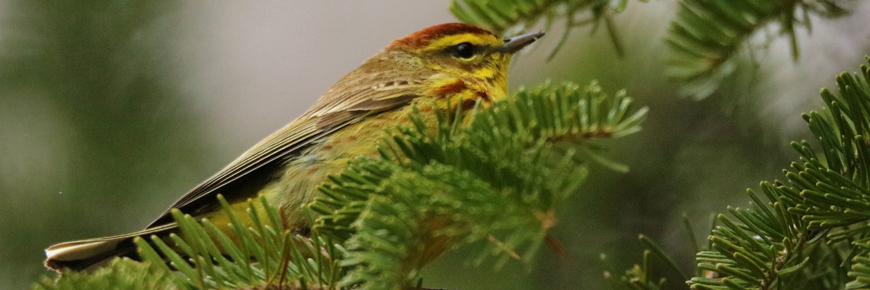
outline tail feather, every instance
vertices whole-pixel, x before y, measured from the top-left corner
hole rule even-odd
[[[108,237],[61,243],[49,247],[45,250],[47,258],[45,261],[45,266],[50,269],[57,271],[68,269],[76,271],[86,270],[93,266],[99,266],[109,261],[115,257],[127,257],[138,259],[136,252],[136,246],[133,242],[133,239],[138,236],[149,236],[151,235],[166,236],[177,229],[176,223],[172,223],[128,234]]]

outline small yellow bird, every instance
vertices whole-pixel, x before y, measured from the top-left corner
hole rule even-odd
[[[236,212],[244,212],[247,208],[246,200],[259,195],[265,196],[270,204],[282,206],[288,225],[298,232],[305,233],[309,226],[302,214],[302,206],[321,196],[317,189],[331,175],[338,174],[348,166],[348,161],[361,156],[377,156],[378,143],[386,137],[384,129],[412,123],[408,115],[415,107],[424,114],[436,108],[447,108],[447,103],[468,106],[479,102],[484,107],[507,97],[507,70],[512,55],[545,34],[535,33],[504,39],[482,28],[460,23],[449,23],[429,27],[393,41],[384,49],[334,84],[305,114],[258,143],[223,169],[191,190],[171,206],[198,218],[208,218],[216,225],[225,227],[229,220],[216,199],[217,194],[223,194]],[[55,270],[81,270],[100,265],[114,257],[120,256],[136,258],[136,247],[132,241],[135,236],[152,236],[165,237],[178,230],[168,209],[143,230],[123,235],[56,244],[46,249],[46,267]],[[434,115],[426,121],[434,125]]]

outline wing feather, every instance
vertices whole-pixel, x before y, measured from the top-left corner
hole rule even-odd
[[[236,192],[232,189],[246,183],[268,182],[260,179],[270,179],[281,169],[285,161],[301,154],[304,149],[347,125],[355,123],[371,115],[408,104],[421,93],[421,85],[427,75],[433,75],[421,66],[407,65],[390,65],[396,58],[382,53],[371,59],[339,81],[311,107],[307,113],[261,141],[224,168],[188,192],[147,227],[150,228],[173,222],[169,210],[176,207],[186,213],[195,214],[214,204],[214,199],[218,193],[222,193],[229,199],[253,196],[257,192]],[[377,70],[384,67],[405,68],[384,73]],[[229,196],[241,194],[246,196]]]

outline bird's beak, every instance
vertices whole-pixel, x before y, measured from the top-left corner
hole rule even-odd
[[[514,53],[534,42],[546,34],[543,32],[537,32],[539,33],[534,33],[522,35],[510,38],[504,40],[505,43],[498,49],[500,52],[509,53]]]

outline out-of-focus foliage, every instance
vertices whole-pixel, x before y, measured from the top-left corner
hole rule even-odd
[[[164,17],[177,9],[179,5],[169,2],[135,1],[37,1],[0,1],[0,133],[0,221],[0,261],[0,279],[5,288],[22,288],[28,280],[32,281],[46,270],[38,261],[44,258],[44,248],[56,242],[120,232],[145,223],[149,216],[140,212],[149,206],[156,212],[184,188],[185,179],[193,179],[202,174],[203,157],[209,152],[203,145],[198,113],[190,108],[176,87],[177,72],[173,66],[168,39],[175,23]]]
[[[613,15],[623,11],[627,4],[628,0],[548,0],[541,1],[531,0],[503,0],[499,1],[485,0],[453,0],[450,6],[450,10],[459,20],[486,28],[498,34],[515,35],[530,28],[544,19],[545,25],[545,30],[550,30],[555,21],[565,21],[565,28],[557,46],[550,54],[551,59],[564,44],[573,28],[589,25],[597,27],[603,23],[617,51],[620,55],[624,52],[613,22]]]
[[[708,0],[684,0],[679,2],[679,9],[665,40],[673,52],[667,61],[666,74],[673,80],[679,81],[682,85],[681,94],[704,98],[714,93],[723,81],[733,73],[738,65],[736,57],[741,47],[758,31],[772,27],[779,30],[777,34],[787,35],[790,39],[793,58],[797,59],[799,50],[795,29],[801,27],[811,28],[810,16],[833,18],[848,15],[848,10],[835,0],[778,0],[774,1],[756,0],[722,1]],[[613,16],[626,8],[628,0],[558,0],[554,1],[512,0],[454,0],[450,7],[451,13],[464,22],[479,25],[497,32],[513,35],[526,30],[543,20],[546,30],[550,30],[554,22],[564,21],[565,28],[558,44],[551,53],[550,59],[560,50],[573,28],[585,25],[597,26],[604,24],[618,53],[623,56],[624,50],[615,27]]]
[[[662,257],[670,264],[674,263],[672,259],[663,253],[661,248],[646,237],[642,235],[638,238],[650,248],[643,251],[643,260],[642,264],[637,264],[625,271],[622,275],[618,275],[616,267],[609,262],[605,254],[601,254],[601,260],[605,265],[604,278],[608,290],[630,290],[634,289],[651,290],[667,289],[666,279],[658,276],[653,271],[653,264],[655,256]]]
[[[737,64],[736,56],[744,44],[758,31],[773,26],[779,29],[778,34],[787,35],[790,40],[793,58],[797,60],[799,51],[795,28],[802,26],[811,28],[810,15],[831,18],[847,15],[847,11],[832,0],[745,0],[727,1],[705,0],[682,0],[677,16],[672,22],[665,40],[671,49],[672,54],[668,61],[666,73],[669,77],[682,83],[682,93],[697,98],[704,98],[715,92],[722,81],[735,71]]]

